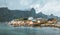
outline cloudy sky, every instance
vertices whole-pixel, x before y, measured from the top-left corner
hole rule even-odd
[[[0,0],[0,7],[8,7],[10,9],[14,10],[15,9],[20,10],[24,10],[34,8],[36,9],[36,13],[42,12],[47,15],[53,14],[60,17],[60,0]]]

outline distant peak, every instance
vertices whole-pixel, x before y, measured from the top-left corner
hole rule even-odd
[[[1,7],[0,9],[8,9],[8,7]]]

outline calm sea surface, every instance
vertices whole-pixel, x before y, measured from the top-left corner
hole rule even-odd
[[[60,35],[60,29],[58,28],[46,27],[37,28],[29,27],[13,27],[8,25],[7,22],[3,22],[2,24],[0,21],[0,35]]]

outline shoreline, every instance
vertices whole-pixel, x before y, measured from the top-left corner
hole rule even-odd
[[[49,25],[51,26],[45,25],[47,26],[15,26],[16,27],[28,27],[37,28],[48,27],[59,28],[60,28],[60,26]],[[13,27],[14,27],[14,26],[13,26]]]

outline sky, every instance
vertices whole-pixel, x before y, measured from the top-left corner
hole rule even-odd
[[[41,12],[47,15],[54,14],[55,16],[59,16],[60,18],[60,0],[0,0],[0,7],[7,7],[12,10],[17,10],[15,9],[20,10],[25,10],[33,8],[36,10],[36,14],[37,13]]]

